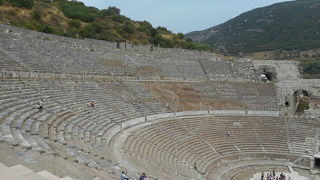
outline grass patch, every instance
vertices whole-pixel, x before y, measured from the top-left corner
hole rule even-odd
[[[296,113],[299,114],[303,114],[304,112],[304,110],[308,110],[309,108],[309,98],[305,97],[304,97],[300,99],[299,98],[299,103],[297,107]]]
[[[106,59],[101,59],[99,62],[103,65],[108,66],[119,67],[123,67],[124,65],[125,64],[121,61],[112,60]]]

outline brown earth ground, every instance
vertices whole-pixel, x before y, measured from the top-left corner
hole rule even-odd
[[[158,71],[155,67],[149,66],[141,66],[137,68],[136,72],[136,76],[153,76],[162,77],[159,71],[159,69]]]
[[[243,109],[243,105],[240,101],[228,102],[222,100],[218,98],[207,97],[203,95],[203,93],[193,88],[190,84],[186,83],[168,82],[164,83],[152,82],[143,82],[144,86],[152,93],[154,97],[156,97],[164,104],[165,104],[174,111],[186,111],[199,110],[222,109]]]

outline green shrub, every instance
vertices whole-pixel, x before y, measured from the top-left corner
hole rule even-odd
[[[173,42],[168,39],[164,38],[160,35],[156,35],[153,39],[153,44],[158,45],[161,47],[166,48],[173,48],[174,44],[173,46]]]
[[[127,20],[128,20],[128,18],[124,16],[120,15],[114,15],[112,18],[112,19],[114,22],[123,23]]]
[[[96,33],[101,33],[105,27],[104,26],[103,24],[98,22],[95,22],[93,23],[89,26],[93,26],[92,27]]]
[[[3,5],[4,4],[3,1],[4,0],[0,0],[0,5]]]
[[[297,107],[296,112],[298,114],[300,114],[304,113],[304,110],[308,110],[309,108],[309,99],[306,97],[302,97],[304,98],[299,99],[299,103]]]
[[[8,1],[14,6],[21,7],[29,9],[32,9],[34,5],[34,0],[10,0],[12,1]]]
[[[35,30],[40,32],[49,33],[54,33],[54,32],[53,28],[48,25],[41,23],[40,22],[35,20],[30,20],[32,21],[25,21],[23,22],[23,26],[31,30]]]
[[[137,29],[137,31],[144,32],[148,34],[149,35],[151,35],[152,28],[153,28],[151,24],[149,22],[145,21],[141,22],[140,21],[140,25]]]
[[[65,32],[59,31],[54,31],[54,34],[61,36],[72,37],[72,38],[76,38],[76,32],[72,31]]]
[[[129,34],[133,34],[135,32],[135,28],[134,25],[130,24],[132,23],[127,22],[122,26],[122,30],[127,33]]]
[[[48,33],[53,33],[53,29],[49,26],[45,24],[42,24],[40,30],[41,32]]]
[[[38,10],[34,10],[31,15],[31,17],[35,20],[40,20],[41,18],[41,16],[42,12]]]
[[[168,39],[162,39],[164,40],[160,41],[159,45],[161,46],[159,47],[168,48],[173,48],[174,47],[173,42]]]
[[[20,25],[26,28],[31,30],[35,30],[39,31],[40,28],[36,28],[40,26],[40,24],[36,21],[29,21],[28,20],[24,21],[21,25],[21,22],[15,21],[11,24],[15,26],[20,26]]]
[[[88,25],[86,26],[80,30],[80,35],[83,37],[88,38],[92,38],[96,35],[96,31],[95,31],[94,27],[90,26],[92,25]]]
[[[93,7],[86,7],[82,2],[70,1],[61,1],[59,6],[61,11],[63,12],[66,17],[74,19],[78,19],[85,22],[91,22],[95,20],[97,18],[101,16],[101,14],[99,10]]]
[[[115,41],[116,40],[115,35],[114,35],[110,33],[103,33],[96,35],[97,38],[102,40],[111,41]]]
[[[184,49],[200,50],[204,50],[206,51],[211,49],[212,48],[208,45],[203,44],[199,44],[191,42],[187,42],[189,41],[182,43],[181,47]]]
[[[45,25],[42,30],[42,32],[47,33],[53,33],[53,29],[49,26]]]
[[[157,31],[163,33],[173,33],[170,31],[166,29],[168,28],[164,27],[159,26],[158,28],[157,26]]]
[[[182,33],[178,33],[177,35],[178,39],[184,39],[184,34]]]
[[[191,38],[187,38],[186,41],[188,42],[192,42],[192,39]]]
[[[117,25],[116,29],[119,34],[125,39],[131,39],[131,38],[134,34],[136,30],[134,26],[135,25],[133,25],[129,22],[127,22],[123,25]]]
[[[305,73],[312,74],[320,74],[320,63],[311,63],[306,65],[305,64],[304,71]]]
[[[80,22],[77,20],[72,20],[68,22],[69,26],[72,27],[76,28],[80,28],[81,26]]]
[[[159,33],[157,29],[153,28],[151,30],[151,36],[153,40]]]
[[[120,15],[120,9],[119,9],[115,7],[108,7],[110,8],[101,10],[101,14],[104,16],[111,16]]]

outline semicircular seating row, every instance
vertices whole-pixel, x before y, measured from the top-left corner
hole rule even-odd
[[[152,52],[149,51],[150,46],[141,46],[131,49],[128,45],[128,49],[117,49],[114,42],[87,39],[83,40],[37,32],[0,24],[0,35],[2,38],[0,52],[1,54],[1,49],[16,60],[23,63],[28,70],[41,72],[66,73],[70,72],[75,73],[100,74],[133,76],[137,76],[150,79],[153,75],[157,79],[163,78],[168,79],[178,79],[180,80],[185,78],[202,80],[229,79],[238,79],[254,81],[256,78],[253,65],[251,61],[235,61],[231,62],[227,61],[222,61],[221,58],[216,56],[211,53],[172,48],[157,48]],[[140,69],[144,67],[151,67],[155,72],[147,72]],[[111,60],[117,64],[105,63],[105,60]],[[8,70],[12,70],[14,66],[9,66]],[[23,53],[16,53],[18,48]],[[1,69],[8,69],[6,67]]]
[[[18,146],[29,150],[32,149],[44,153],[51,153],[73,161],[81,163],[98,169],[106,166],[104,159],[106,150],[109,132],[120,123],[126,120],[151,114],[163,113],[168,112],[164,106],[151,98],[139,108],[129,102],[129,97],[132,102],[144,102],[144,97],[136,96],[128,91],[118,95],[119,91],[113,91],[113,88],[129,89],[132,90],[133,86],[117,83],[119,82],[109,82],[63,81],[63,82],[52,80],[1,80],[0,85],[0,140],[14,146]],[[44,99],[44,109],[40,111],[34,108],[40,99]],[[90,101],[95,101],[97,105],[94,109],[87,105]]]
[[[320,128],[313,125],[317,124],[317,119],[295,118],[288,119],[280,117],[248,117],[242,116],[234,117],[214,116],[204,117],[193,117],[178,119],[173,119],[157,123],[135,130],[128,138],[123,147],[124,151],[140,161],[146,161],[152,164],[160,167],[169,172],[188,176],[194,168],[193,166],[196,162],[198,172],[202,173],[206,173],[208,166],[215,161],[228,156],[247,153],[295,154],[299,155],[308,154],[305,150],[308,149],[311,154],[319,151],[315,146],[315,141],[320,141],[317,135],[320,131]]]
[[[148,115],[171,112],[164,104],[162,104],[138,82],[110,81],[105,81],[93,80],[89,81],[71,80],[1,80],[0,83],[0,140],[8,143],[14,146],[19,146],[23,148],[36,150],[43,153],[50,153],[59,155],[66,159],[85,164],[91,167],[100,168],[106,166],[104,159],[107,145],[110,140],[109,133],[115,128],[119,127],[119,123],[138,117],[142,117]],[[209,151],[205,148],[207,143],[199,142],[204,154],[197,155],[200,157],[207,155],[214,159],[218,154],[220,148],[214,147]],[[41,113],[34,109],[35,106],[40,99],[44,99],[45,103],[45,108]],[[193,162],[197,162],[201,170],[208,165],[203,161],[187,160],[183,162],[189,164]],[[237,148],[229,148],[228,144],[224,144],[225,151],[238,152]],[[98,104],[95,108],[88,107],[87,103],[93,100]],[[200,84],[194,83],[193,87],[201,88]],[[215,86],[212,84],[203,84],[209,87]],[[181,126],[186,129],[193,127]],[[225,141],[220,138],[221,143]],[[141,103],[138,107],[136,103]],[[238,148],[242,147],[239,143]]]

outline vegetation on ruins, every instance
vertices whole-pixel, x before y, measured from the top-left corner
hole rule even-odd
[[[320,64],[318,63],[311,63],[309,67],[308,65],[305,69],[305,71],[306,71],[311,74],[317,74],[318,72],[319,67],[320,69]]]
[[[306,97],[302,98],[299,100],[299,101],[296,111],[297,114],[303,114],[305,110],[308,110],[309,108],[309,99]]]
[[[190,39],[185,39],[182,33],[175,34],[163,27],[153,27],[148,21],[134,21],[127,17],[122,15],[120,9],[113,7],[109,7],[106,9],[100,10],[94,7],[86,7],[83,2],[60,0],[47,1],[35,0],[17,0],[13,1],[5,0],[0,0],[0,23],[9,23],[16,26],[47,33],[66,36],[76,38],[88,38],[120,42],[129,41],[135,44],[151,44],[166,48],[180,48],[202,50],[211,50],[210,46],[191,42]]]
[[[303,69],[304,73],[304,77],[309,78],[313,78],[320,79],[320,62],[310,61],[312,62],[308,61],[303,61],[302,64]]]

